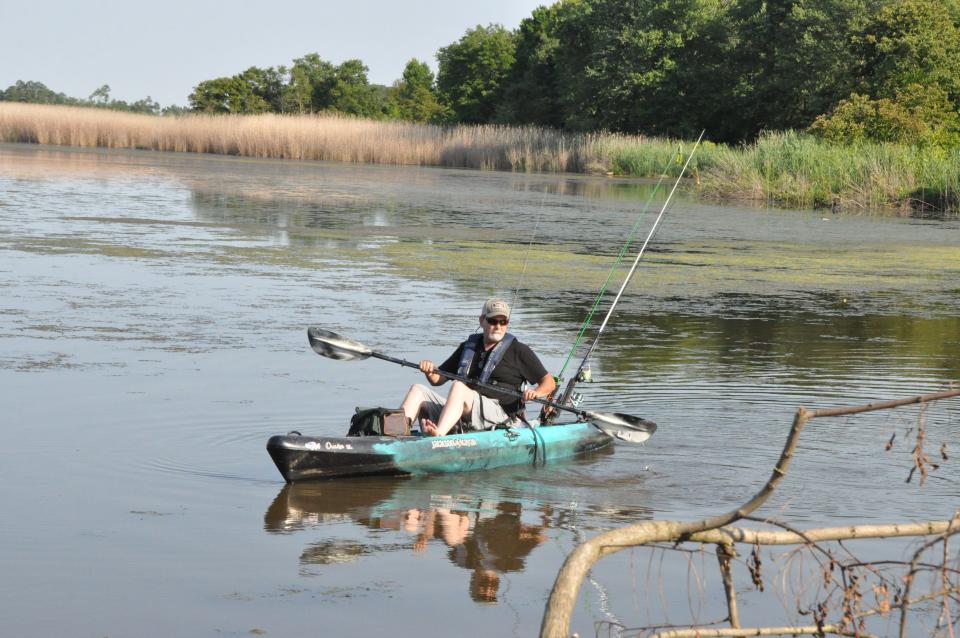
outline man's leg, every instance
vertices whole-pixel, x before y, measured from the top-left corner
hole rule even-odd
[[[436,418],[435,415],[439,414],[445,402],[442,396],[431,389],[419,384],[410,387],[404,399],[401,407],[406,417],[413,421],[419,418],[426,411],[427,415]]]
[[[459,381],[454,381],[449,394],[436,424],[436,436],[446,435],[462,417],[470,417],[475,396],[475,392],[467,385]]]
[[[492,428],[499,424],[508,422],[512,419],[503,409],[499,402],[493,399],[476,394],[475,401],[472,410],[469,427],[473,430],[487,430]]]

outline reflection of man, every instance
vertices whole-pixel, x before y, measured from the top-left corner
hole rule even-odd
[[[522,571],[525,567],[525,558],[547,538],[543,531],[549,526],[552,510],[548,507],[540,508],[540,521],[534,525],[521,521],[522,508],[520,503],[503,502],[496,504],[496,513],[483,515],[471,514],[446,507],[431,506],[425,509],[413,508],[400,512],[398,516],[376,520],[360,521],[374,528],[403,530],[415,536],[412,547],[415,552],[423,552],[432,539],[439,539],[450,548],[448,555],[453,563],[471,571],[469,586],[470,598],[477,602],[497,602],[501,574],[512,571]]]
[[[470,577],[469,590],[471,599],[477,602],[496,602],[500,583],[500,575],[494,570],[478,567],[473,570]]]
[[[438,367],[430,360],[422,360],[419,366],[432,386],[439,386],[447,381],[436,370],[458,374],[469,379],[503,387],[519,394],[524,381],[537,386],[522,392],[523,400],[549,397],[556,387],[554,380],[530,348],[513,337],[507,330],[510,313],[509,305],[503,299],[490,299],[484,305],[479,319],[482,335],[473,335],[461,344],[448,359]],[[446,399],[428,387],[417,384],[409,389],[402,405],[403,412],[410,421],[420,417],[421,429],[425,435],[438,436],[448,434],[461,419],[470,430],[485,430],[513,420],[522,410],[523,404],[521,400],[512,396],[483,389],[475,390],[461,381],[454,381]]]
[[[524,567],[524,559],[537,546],[545,540],[543,530],[548,520],[544,518],[541,525],[526,524],[521,521],[521,504],[504,502],[497,504],[497,515],[480,519],[474,526],[473,534],[462,544],[451,549],[450,557],[453,562],[472,571],[470,582],[470,597],[477,602],[496,602],[500,581],[500,574],[510,571],[521,571]]]
[[[447,508],[436,507],[423,514],[420,510],[414,509],[407,511],[405,519],[405,529],[409,532],[414,532],[422,521],[422,529],[417,535],[413,548],[416,553],[425,550],[429,538],[440,537],[447,545],[452,547],[463,543],[469,534],[470,522],[466,514],[459,512],[454,512]]]

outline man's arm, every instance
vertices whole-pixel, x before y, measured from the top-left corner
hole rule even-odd
[[[447,380],[436,372],[437,368],[433,362],[428,360],[423,360],[419,362],[419,369],[424,373],[427,380],[431,385],[436,386],[441,385]]]
[[[539,380],[538,385],[534,388],[529,388],[523,392],[523,397],[526,402],[534,399],[543,399],[550,396],[556,388],[556,384],[552,374],[548,372]]]
[[[426,360],[420,362],[420,369],[425,375],[429,383],[434,386],[442,385],[449,380],[436,372],[439,370],[450,373],[455,373],[457,372],[462,351],[462,344],[440,366],[436,366],[433,362]]]

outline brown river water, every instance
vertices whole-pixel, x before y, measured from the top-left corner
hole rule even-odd
[[[268,436],[292,430],[329,435],[344,433],[354,406],[396,405],[417,373],[382,361],[340,362],[320,358],[307,347],[306,326],[321,325],[395,357],[443,359],[474,328],[483,299],[496,294],[516,301],[511,330],[536,350],[550,370],[559,372],[594,297],[643,206],[641,240],[668,191],[640,180],[256,160],[202,156],[0,145],[0,418],[5,444],[0,452],[0,634],[7,636],[528,636],[536,634],[556,571],[577,542],[612,527],[655,518],[690,520],[727,511],[750,498],[770,475],[797,407],[837,406],[937,391],[960,377],[960,227],[959,219],[737,208],[677,197],[614,315],[592,362],[593,382],[581,385],[586,408],[640,415],[660,424],[645,446],[622,444],[564,463],[449,476],[334,481],[286,486],[263,448]],[[784,485],[758,514],[805,526],[945,519],[960,505],[960,465],[943,461],[922,486],[909,477],[916,407],[810,423]],[[610,626],[715,620],[724,616],[714,558],[637,548],[600,561],[581,591],[572,626],[581,636],[614,633]],[[736,574],[749,623],[797,620],[788,598],[753,592],[745,567]],[[934,404],[924,414],[931,457],[943,442],[957,456],[960,402]],[[594,326],[598,325],[627,269],[620,268]]]

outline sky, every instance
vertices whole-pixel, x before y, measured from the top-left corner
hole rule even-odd
[[[369,82],[388,85],[399,78],[411,57],[427,62],[436,72],[436,51],[460,39],[467,29],[496,22],[512,30],[539,5],[552,4],[551,0],[262,0],[256,1],[170,0],[147,2],[136,0],[0,0],[0,91],[19,80],[43,82],[49,89],[82,99],[104,84],[111,86],[110,98],[133,101],[149,96],[162,105],[188,106],[187,98],[195,85],[204,80],[233,75],[251,66],[267,67],[291,64],[293,59],[314,52],[334,65],[355,57],[369,67]]]

